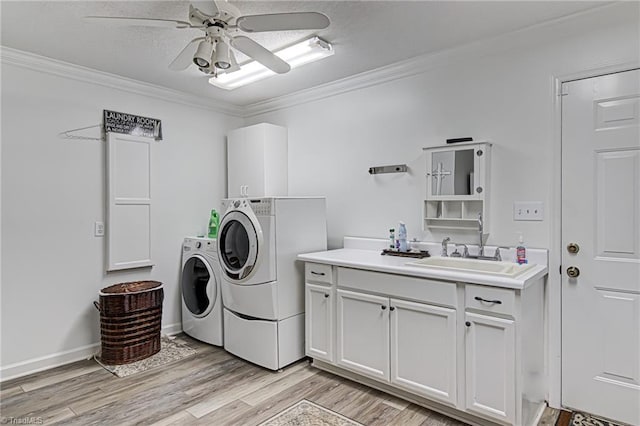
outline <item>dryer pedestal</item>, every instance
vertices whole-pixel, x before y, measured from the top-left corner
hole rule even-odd
[[[225,349],[237,356],[261,366],[274,370],[280,369],[304,357],[304,313],[279,321],[271,321],[252,318],[238,315],[224,307],[224,321]]]

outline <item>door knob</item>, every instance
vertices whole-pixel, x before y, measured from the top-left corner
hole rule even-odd
[[[575,254],[579,252],[580,248],[578,244],[576,243],[569,243],[567,246],[567,251],[572,254]]]
[[[580,274],[580,272],[578,268],[573,266],[571,266],[567,268],[567,275],[572,278],[575,278],[579,276]]]

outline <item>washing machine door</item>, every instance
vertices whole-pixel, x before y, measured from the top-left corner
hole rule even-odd
[[[262,231],[254,214],[250,211],[232,210],[225,215],[220,225],[220,231],[218,235],[218,254],[224,273],[228,280],[237,283],[241,283],[249,279],[256,272],[259,258],[259,249],[262,243]]]
[[[186,260],[183,267],[181,283],[183,300],[185,305],[194,317],[200,318],[206,316],[212,310],[218,296],[217,291],[216,278],[210,265],[200,254],[194,254]]]

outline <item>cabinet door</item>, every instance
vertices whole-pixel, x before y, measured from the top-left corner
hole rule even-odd
[[[250,126],[250,127],[238,129],[229,133],[227,145],[227,153],[228,159],[227,163],[228,175],[228,198],[249,197],[264,196],[264,129],[260,126]]]
[[[306,284],[305,299],[305,307],[306,355],[310,357],[327,361],[333,362],[333,327],[334,307],[333,309],[334,298],[331,287],[311,284]]]
[[[387,298],[337,289],[337,364],[341,366],[380,380],[389,381],[389,299]]]
[[[472,313],[465,313],[466,328],[466,407],[468,411],[499,420],[511,424],[515,424],[515,321]]]
[[[456,310],[424,304],[390,299],[391,350],[391,382],[411,392],[455,406],[456,402]]]

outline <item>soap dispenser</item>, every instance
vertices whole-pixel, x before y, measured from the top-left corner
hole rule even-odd
[[[526,249],[524,245],[524,239],[522,234],[520,232],[519,237],[519,244],[516,248],[516,255],[517,263],[521,265],[524,264],[528,263],[526,256]]]

